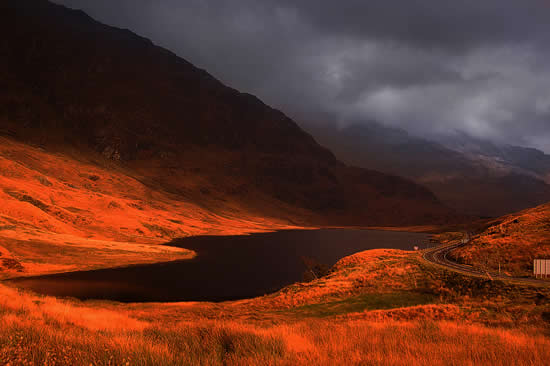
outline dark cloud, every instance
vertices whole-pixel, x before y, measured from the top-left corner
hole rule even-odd
[[[470,0],[452,1],[430,0],[347,0],[343,1],[291,0],[118,0],[58,0],[62,4],[84,10],[100,21],[132,30],[173,51],[234,87],[255,94],[301,121],[309,123],[345,123],[373,120],[389,125],[402,127],[418,135],[448,134],[456,130],[501,142],[539,147],[550,153],[550,46],[550,4],[545,0]]]
[[[368,1],[361,0],[329,1],[304,0],[298,1],[281,0],[277,3],[296,8],[302,17],[313,24],[319,32],[327,34],[339,34],[346,37],[384,41],[398,41],[421,47],[435,47],[455,50],[463,47],[467,48],[473,45],[492,44],[496,42],[521,42],[547,38],[547,26],[550,9],[546,0],[528,0],[519,2],[511,0],[470,0],[450,1],[428,0],[390,0]]]

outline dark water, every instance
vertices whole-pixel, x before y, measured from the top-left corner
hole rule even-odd
[[[311,231],[297,230],[239,236],[227,236],[223,237],[207,236],[178,239],[170,244],[194,250],[199,254],[195,259],[161,264],[143,265],[124,268],[79,272],[15,280],[16,285],[42,294],[83,299],[103,299],[126,302],[217,301],[240,299],[264,295],[301,280],[306,268],[301,257],[313,258],[318,262],[331,266],[344,257],[367,249],[388,248],[412,250],[413,246],[428,242],[428,235],[422,234],[384,231],[339,229],[325,229]]]

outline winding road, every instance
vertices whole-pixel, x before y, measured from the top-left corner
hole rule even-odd
[[[470,239],[466,239],[438,246],[434,248],[428,249],[423,252],[422,258],[430,263],[438,265],[450,270],[466,275],[476,277],[501,280],[521,284],[543,286],[550,286],[550,281],[531,278],[517,277],[513,277],[489,271],[482,271],[468,265],[459,264],[447,258],[448,254],[458,248],[467,245]]]

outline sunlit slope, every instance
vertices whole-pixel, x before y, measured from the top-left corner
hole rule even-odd
[[[458,261],[497,271],[500,263],[501,271],[514,275],[531,275],[533,270],[533,259],[550,258],[550,203],[500,218],[491,222],[489,227],[473,239],[469,245],[452,253],[453,257]]]
[[[5,138],[0,138],[0,272],[9,270],[24,274],[105,266],[147,261],[167,260],[188,257],[189,253],[172,248],[147,245],[166,242],[173,238],[201,234],[234,234],[290,227],[285,221],[255,216],[227,202],[214,208],[214,202],[209,210],[160,189],[156,190],[141,183],[139,176],[130,176],[127,171],[95,155],[53,153]]]

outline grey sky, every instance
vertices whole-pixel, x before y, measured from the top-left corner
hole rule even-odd
[[[418,135],[448,134],[456,130],[500,142],[539,147],[550,154],[550,11],[550,2],[543,0],[465,0],[457,1],[423,0],[141,0],[57,0],[62,4],[83,10],[104,23],[130,29],[173,51],[233,87],[254,94],[293,117],[299,122],[344,124],[373,120],[392,126],[398,126]]]

